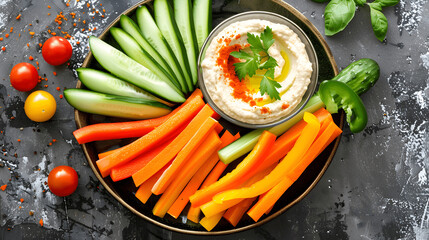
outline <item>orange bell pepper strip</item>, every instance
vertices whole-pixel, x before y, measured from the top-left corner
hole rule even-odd
[[[212,169],[215,165],[219,159],[217,152],[210,156],[210,157],[202,167],[201,166],[191,179],[184,190],[182,192],[173,204],[168,211],[168,214],[175,218],[177,218],[186,206],[189,201],[189,197],[196,192],[208,174]],[[218,150],[222,148],[235,140],[234,136],[227,130],[226,130],[220,139],[222,143]]]
[[[244,160],[240,162],[234,170],[223,177],[218,181],[203,189],[199,190],[193,195],[189,198],[193,206],[199,206],[210,201],[212,197],[220,192],[239,186],[236,182],[248,172],[253,168],[260,164],[262,159],[265,157],[271,148],[276,138],[276,136],[268,131],[264,131],[261,136],[257,144],[254,148]]]
[[[204,122],[208,118],[214,115],[215,112],[206,104],[190,122],[182,132],[162,151],[151,161],[144,167],[134,174],[132,176],[134,182],[136,186],[138,186],[148,179],[174,158],[189,141],[193,137],[195,133]]]
[[[123,122],[109,123],[101,123],[89,125],[74,131],[73,134],[80,145],[82,144],[94,141],[117,139],[139,137],[141,137],[148,133],[163,123],[169,118],[178,112],[184,105],[188,104],[191,100],[197,96],[202,97],[202,93],[200,89],[196,89],[191,95],[182,105],[178,107],[168,114],[164,116],[158,118],[136,121]]]
[[[205,141],[207,137],[215,127],[218,122],[212,118],[210,116],[199,128],[194,135],[189,141],[177,155],[173,162],[170,166],[162,175],[158,181],[157,181],[152,189],[152,193],[156,195],[163,193],[168,186],[178,174],[179,171],[182,171],[183,166],[184,166],[196,150],[199,148],[203,141]]]
[[[101,175],[105,177],[109,175],[112,168],[130,161],[136,157],[152,148],[164,140],[173,133],[185,123],[189,121],[189,119],[193,118],[204,105],[203,101],[200,97],[196,97],[187,104],[162,124],[147,134],[133,142],[127,145],[120,150],[101,159],[96,162]]]
[[[155,205],[152,212],[155,216],[164,217],[168,210],[180,194],[186,185],[195,173],[206,161],[217,149],[221,143],[220,139],[215,131],[211,131],[201,146],[199,150],[194,153],[191,157],[188,162],[175,177],[175,181],[172,182],[161,196],[161,197]]]
[[[318,133],[320,128],[320,124],[317,118],[313,114],[306,112],[303,117],[307,124],[304,128],[300,136],[293,147],[286,156],[277,166],[273,171],[262,180],[256,183],[249,187],[245,188],[229,190],[223,192],[218,194],[213,197],[213,201],[217,203],[221,203],[225,201],[244,198],[250,198],[258,196],[263,193],[271,189],[281,181],[285,175],[291,168],[297,162],[302,158],[312,144]]]
[[[323,150],[331,142],[342,132],[340,128],[332,121],[330,123],[320,136],[315,140],[301,160],[294,163],[284,177],[276,186],[271,189],[261,198],[258,201],[249,211],[248,214],[254,221],[258,221],[261,216],[268,211],[283,194],[301,175],[308,166]]]

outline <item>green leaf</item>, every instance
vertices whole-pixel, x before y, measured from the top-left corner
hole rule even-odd
[[[271,28],[267,26],[264,30],[264,31],[261,35],[260,39],[261,39],[263,43],[263,47],[266,53],[267,52],[270,47],[274,42],[273,33],[272,35],[272,30]]]
[[[250,48],[255,55],[258,54],[258,56],[260,52],[263,51],[265,52],[265,50],[262,44],[260,37],[250,33],[247,33],[248,40],[247,38],[247,40],[250,45]]]
[[[267,70],[260,84],[260,91],[261,95],[264,95],[266,93],[269,95],[271,99],[275,99],[279,100],[281,99],[278,90],[277,92],[277,88],[280,88],[281,86],[277,81],[273,80],[274,78],[274,68],[270,68],[272,69]]]
[[[277,62],[273,57],[269,57],[268,60],[263,63],[259,65],[259,69],[266,69],[273,68],[277,66],[278,66]]]
[[[374,33],[378,40],[379,40],[382,42],[385,38],[387,32],[388,24],[387,19],[384,14],[380,11],[371,7],[370,8],[371,22],[373,29]]]
[[[354,0],[356,4],[356,5],[360,6],[364,6],[366,2],[366,0]]]
[[[378,3],[382,6],[380,7],[383,7],[393,6],[399,3],[401,1],[399,0],[375,0],[374,3]]]
[[[374,2],[368,4],[370,7],[371,8],[378,10],[378,11],[382,11],[382,7],[380,3]]]
[[[236,58],[246,60],[253,59],[254,57],[248,53],[241,50],[239,52],[235,51],[230,53],[230,55]]]
[[[354,0],[331,0],[327,5],[325,9],[325,35],[331,36],[343,30],[353,18],[355,14],[356,6]]]
[[[235,68],[235,71],[239,80],[240,80],[244,79],[246,75],[250,75],[248,76],[251,77],[255,74],[257,69],[258,69],[259,63],[260,62],[256,60],[258,59],[253,58],[253,59],[245,61],[246,62],[238,62],[233,64]]]

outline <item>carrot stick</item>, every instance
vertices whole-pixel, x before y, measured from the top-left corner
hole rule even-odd
[[[207,231],[211,231],[217,224],[221,219],[223,215],[223,212],[218,213],[210,217],[205,217],[201,219],[200,223]]]
[[[143,204],[145,204],[152,194],[151,190],[156,181],[157,181],[162,174],[167,168],[170,164],[167,164],[167,165],[146,181],[142,184],[139,187],[135,195]]]
[[[249,198],[245,199],[236,205],[228,209],[223,215],[223,216],[229,223],[235,227],[252,204],[256,199],[256,197],[252,198]]]
[[[168,212],[172,217],[177,218],[183,210],[187,204],[191,195],[194,194],[219,159],[217,153],[213,153],[203,166],[198,169],[198,170],[189,182],[186,187],[179,196],[170,208]],[[225,131],[220,140],[221,140],[222,144],[218,150],[222,148],[230,143],[234,141],[234,137],[229,131]]]
[[[119,151],[105,157],[97,161],[96,163],[102,176],[105,177],[110,174],[111,169],[116,166],[123,164],[131,160],[141,154],[147,151],[158,144],[190,119],[193,118],[204,105],[203,101],[200,97],[196,97],[184,106],[177,112],[166,121],[158,127],[149,133],[128,145],[124,147]]]
[[[207,137],[209,134],[215,127],[218,122],[212,118],[210,116],[199,128],[194,135],[178,154],[174,160],[171,166],[167,169],[156,183],[152,189],[152,193],[156,195],[163,193],[168,186],[172,181],[178,174],[178,171],[182,170],[184,164],[186,163],[196,150]]]
[[[338,128],[332,120],[327,128],[323,132],[312,144],[300,161],[298,161],[293,165],[291,167],[284,178],[274,187],[267,192],[263,197],[259,199],[257,203],[249,210],[248,214],[254,221],[258,221],[260,217],[272,207],[275,203],[283,194],[299,177],[310,164],[323,150],[330,142],[328,141],[335,139],[342,130],[338,131]]]
[[[202,189],[208,186],[217,181],[224,171],[228,165],[224,164],[222,161],[218,161],[216,165],[201,185],[200,189]],[[200,207],[198,207],[190,206],[190,207],[187,214],[187,219],[195,223],[197,223],[201,220],[199,219],[200,213]],[[234,137],[235,141],[236,140],[241,136],[238,132]]]
[[[73,134],[80,145],[82,144],[94,141],[117,139],[139,137],[143,136],[151,131],[163,123],[169,118],[178,112],[182,107],[190,102],[194,98],[198,96],[202,97],[201,91],[197,88],[191,95],[186,102],[168,114],[164,116],[158,118],[136,121],[123,122],[109,123],[102,123],[89,125],[74,131]]]
[[[173,141],[170,145],[169,145],[144,167],[137,172],[132,177],[136,186],[138,186],[141,184],[158,171],[167,163],[175,157],[179,152],[189,141],[195,133],[204,122],[208,118],[214,114],[214,111],[206,104],[195,117],[191,121],[186,127]]]
[[[112,168],[110,176],[114,182],[122,180],[132,176],[132,175],[145,166],[155,157],[166,147],[174,140],[170,138],[170,140],[156,147],[155,147],[149,151],[140,155],[131,161],[119,166]]]
[[[189,198],[193,206],[199,206],[210,201],[213,196],[222,191],[233,188],[237,186],[237,181],[248,172],[253,168],[259,164],[269,151],[275,140],[276,136],[268,131],[264,131],[259,140],[257,144],[254,148],[249,154],[234,170],[223,177],[218,181],[203,189],[199,190],[193,195]]]
[[[175,181],[171,183],[156,204],[153,209],[153,213],[155,216],[164,217],[168,210],[180,194],[186,185],[195,173],[217,149],[220,146],[221,142],[216,132],[212,130],[198,150],[191,157],[188,162],[175,177]]]

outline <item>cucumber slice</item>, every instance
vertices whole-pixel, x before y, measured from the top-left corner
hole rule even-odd
[[[138,26],[137,25],[131,18],[126,15],[122,15],[120,18],[120,24],[123,30],[125,31],[134,38],[141,47],[165,70],[168,72],[169,76],[173,78],[178,85],[179,82],[170,66],[168,64],[163,58],[143,37]]]
[[[144,119],[160,117],[168,114],[172,110],[167,106],[158,102],[150,100],[120,96],[104,94],[82,89],[64,89],[64,95],[68,103],[80,111],[94,114],[133,119]]]
[[[185,99],[181,91],[175,87],[174,84],[166,79],[161,79],[155,74],[145,67],[135,61],[120,51],[92,35],[89,39],[89,43],[91,51],[95,58],[100,64],[104,68],[116,76],[141,88],[156,95],[173,102],[184,102]]]
[[[192,91],[193,89],[193,81],[190,75],[190,68],[186,52],[180,32],[173,17],[173,12],[167,0],[154,0],[154,15],[156,23],[160,30],[176,57],[183,71],[186,82],[189,90]]]
[[[201,48],[205,40],[209,34],[212,28],[212,0],[194,0],[193,7],[193,16],[194,22],[197,41],[198,45],[198,49],[201,50]]]
[[[160,102],[169,106],[174,105],[157,97],[153,95],[134,85],[120,79],[119,79],[112,75],[98,70],[87,68],[79,68],[75,71],[77,71],[79,78],[84,85],[89,89],[93,91],[109,94],[121,96],[125,96],[139,98],[156,101]]]
[[[198,48],[193,19],[192,7],[191,0],[174,0],[174,15],[176,23],[181,35],[186,51],[190,69],[193,85],[195,86],[197,82],[198,78],[197,66]]]
[[[136,10],[137,17],[137,21],[143,36],[159,53],[167,62],[172,69],[181,86],[182,91],[186,93],[189,91],[183,72],[178,61],[172,52],[172,51],[166,40],[159,29],[149,11],[146,6],[143,5]]]
[[[111,27],[110,32],[113,37],[120,46],[123,51],[130,57],[134,60],[150,70],[157,75],[162,79],[167,79],[175,85],[180,90],[180,86],[175,79],[171,78],[167,71],[164,69],[143,49],[140,46],[130,35],[123,30],[115,27]]]

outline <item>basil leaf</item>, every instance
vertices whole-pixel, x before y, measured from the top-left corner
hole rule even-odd
[[[364,6],[366,2],[366,0],[354,0],[356,4],[356,5],[360,6]]]
[[[327,5],[325,9],[325,35],[331,36],[343,30],[353,18],[355,14],[356,6],[354,0],[331,0]]]
[[[382,11],[382,7],[380,3],[376,2],[371,2],[373,3],[369,3],[370,8],[377,9],[375,10]]]
[[[385,38],[387,32],[388,24],[387,19],[384,14],[380,11],[372,7],[370,7],[371,24],[372,24],[373,29],[375,36],[376,34],[377,39],[381,41],[382,42]]]
[[[378,3],[383,7],[393,6],[399,3],[401,1],[399,0],[375,0],[374,3]]]

